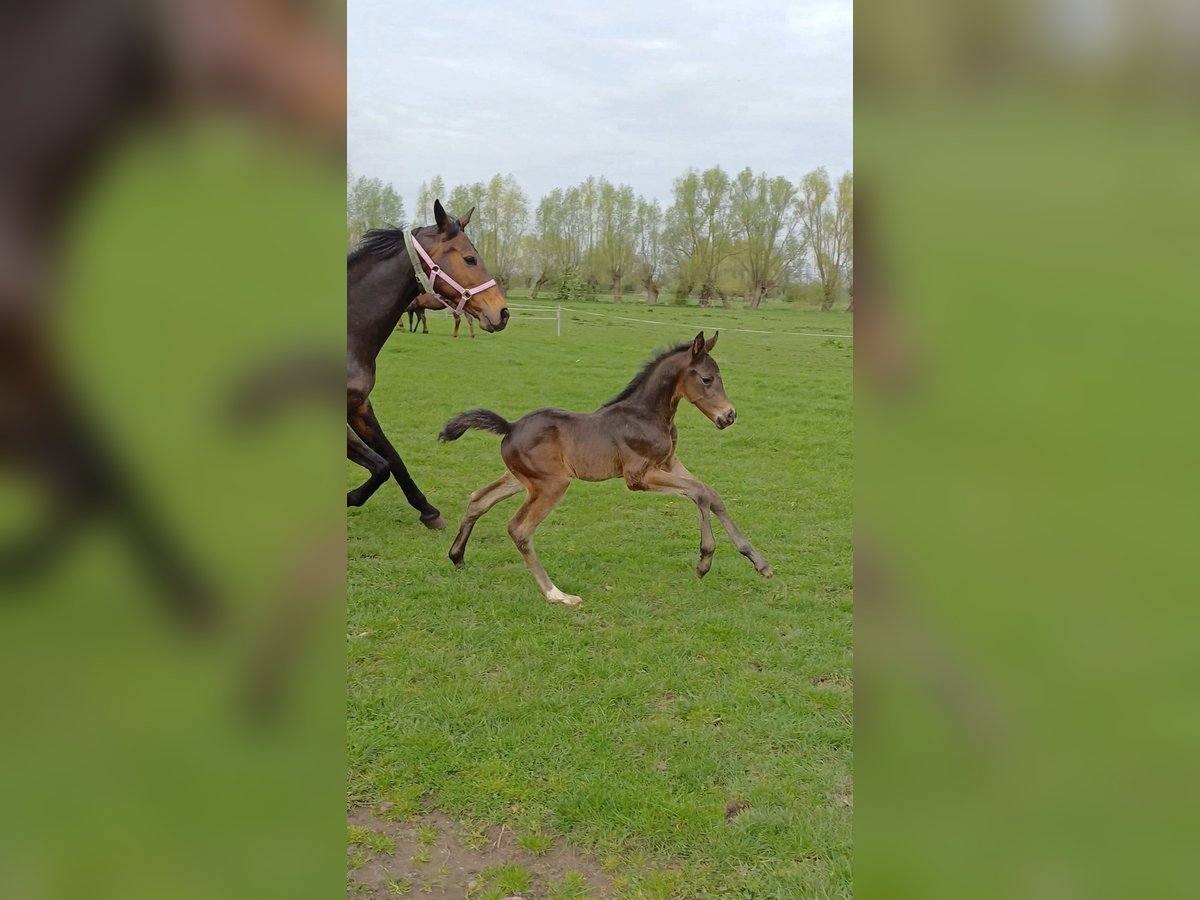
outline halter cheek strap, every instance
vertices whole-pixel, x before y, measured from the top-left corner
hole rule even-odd
[[[405,241],[414,270],[424,291],[433,295],[457,315],[461,315],[466,305],[472,296],[495,286],[497,282],[494,278],[483,283],[469,288],[465,288],[438,267],[415,237],[412,229],[404,229]],[[460,295],[457,307],[439,295],[435,289],[436,282],[439,278]]]

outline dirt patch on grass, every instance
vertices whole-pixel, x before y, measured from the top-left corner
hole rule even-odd
[[[387,898],[406,897],[451,900],[515,897],[526,898],[589,898],[603,900],[612,896],[611,879],[594,860],[555,838],[520,836],[506,826],[475,830],[435,811],[397,822],[358,807],[349,814],[348,867],[348,898]],[[536,848],[549,847],[537,854],[521,846],[517,839]]]

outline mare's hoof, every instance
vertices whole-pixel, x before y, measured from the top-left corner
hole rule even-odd
[[[432,530],[441,530],[446,528],[446,523],[439,513],[434,515],[436,516],[428,519],[422,518],[421,521],[424,526]]]
[[[545,596],[547,600],[552,603],[562,603],[567,606],[576,607],[582,604],[582,598],[575,595],[566,594],[555,587],[550,593]]]
[[[757,569],[758,572],[762,577],[769,578],[773,576],[773,570],[769,564],[764,564],[763,568]]]
[[[457,558],[450,554],[449,558],[453,564],[456,569],[463,569],[465,566],[465,559],[461,557]]]
[[[710,571],[712,563],[711,557],[707,559],[701,559],[696,566],[696,573],[698,577],[702,578]]]

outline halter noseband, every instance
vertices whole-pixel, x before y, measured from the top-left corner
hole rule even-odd
[[[464,308],[472,296],[495,286],[498,282],[493,278],[479,285],[468,288],[462,286],[436,265],[416,238],[413,229],[404,229],[405,241],[414,270],[423,289],[434,296],[456,315],[462,315]],[[433,286],[439,277],[461,295],[457,307],[437,293]]]

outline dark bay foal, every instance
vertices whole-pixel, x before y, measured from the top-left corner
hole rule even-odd
[[[715,490],[692,476],[675,455],[677,435],[674,419],[680,399],[690,401],[722,430],[735,422],[736,413],[725,393],[716,361],[710,355],[718,334],[706,342],[702,331],[692,342],[683,343],[654,357],[621,393],[591,414],[554,409],[535,410],[512,424],[490,410],[475,409],[450,419],[438,437],[443,441],[457,440],[469,429],[487,430],[504,436],[500,448],[507,471],[502,477],[473,493],[449,555],[456,566],[462,567],[467,543],[476,520],[496,504],[524,489],[527,497],[507,528],[547,600],[576,606],[582,598],[559,591],[545,571],[533,548],[533,532],[561,499],[573,478],[598,482],[622,476],[630,490],[684,495],[697,504],[701,535],[697,574],[702,577],[709,571],[715,547],[709,513],[715,514],[738,550],[750,560],[760,575],[772,576],[771,567],[735,525]]]

